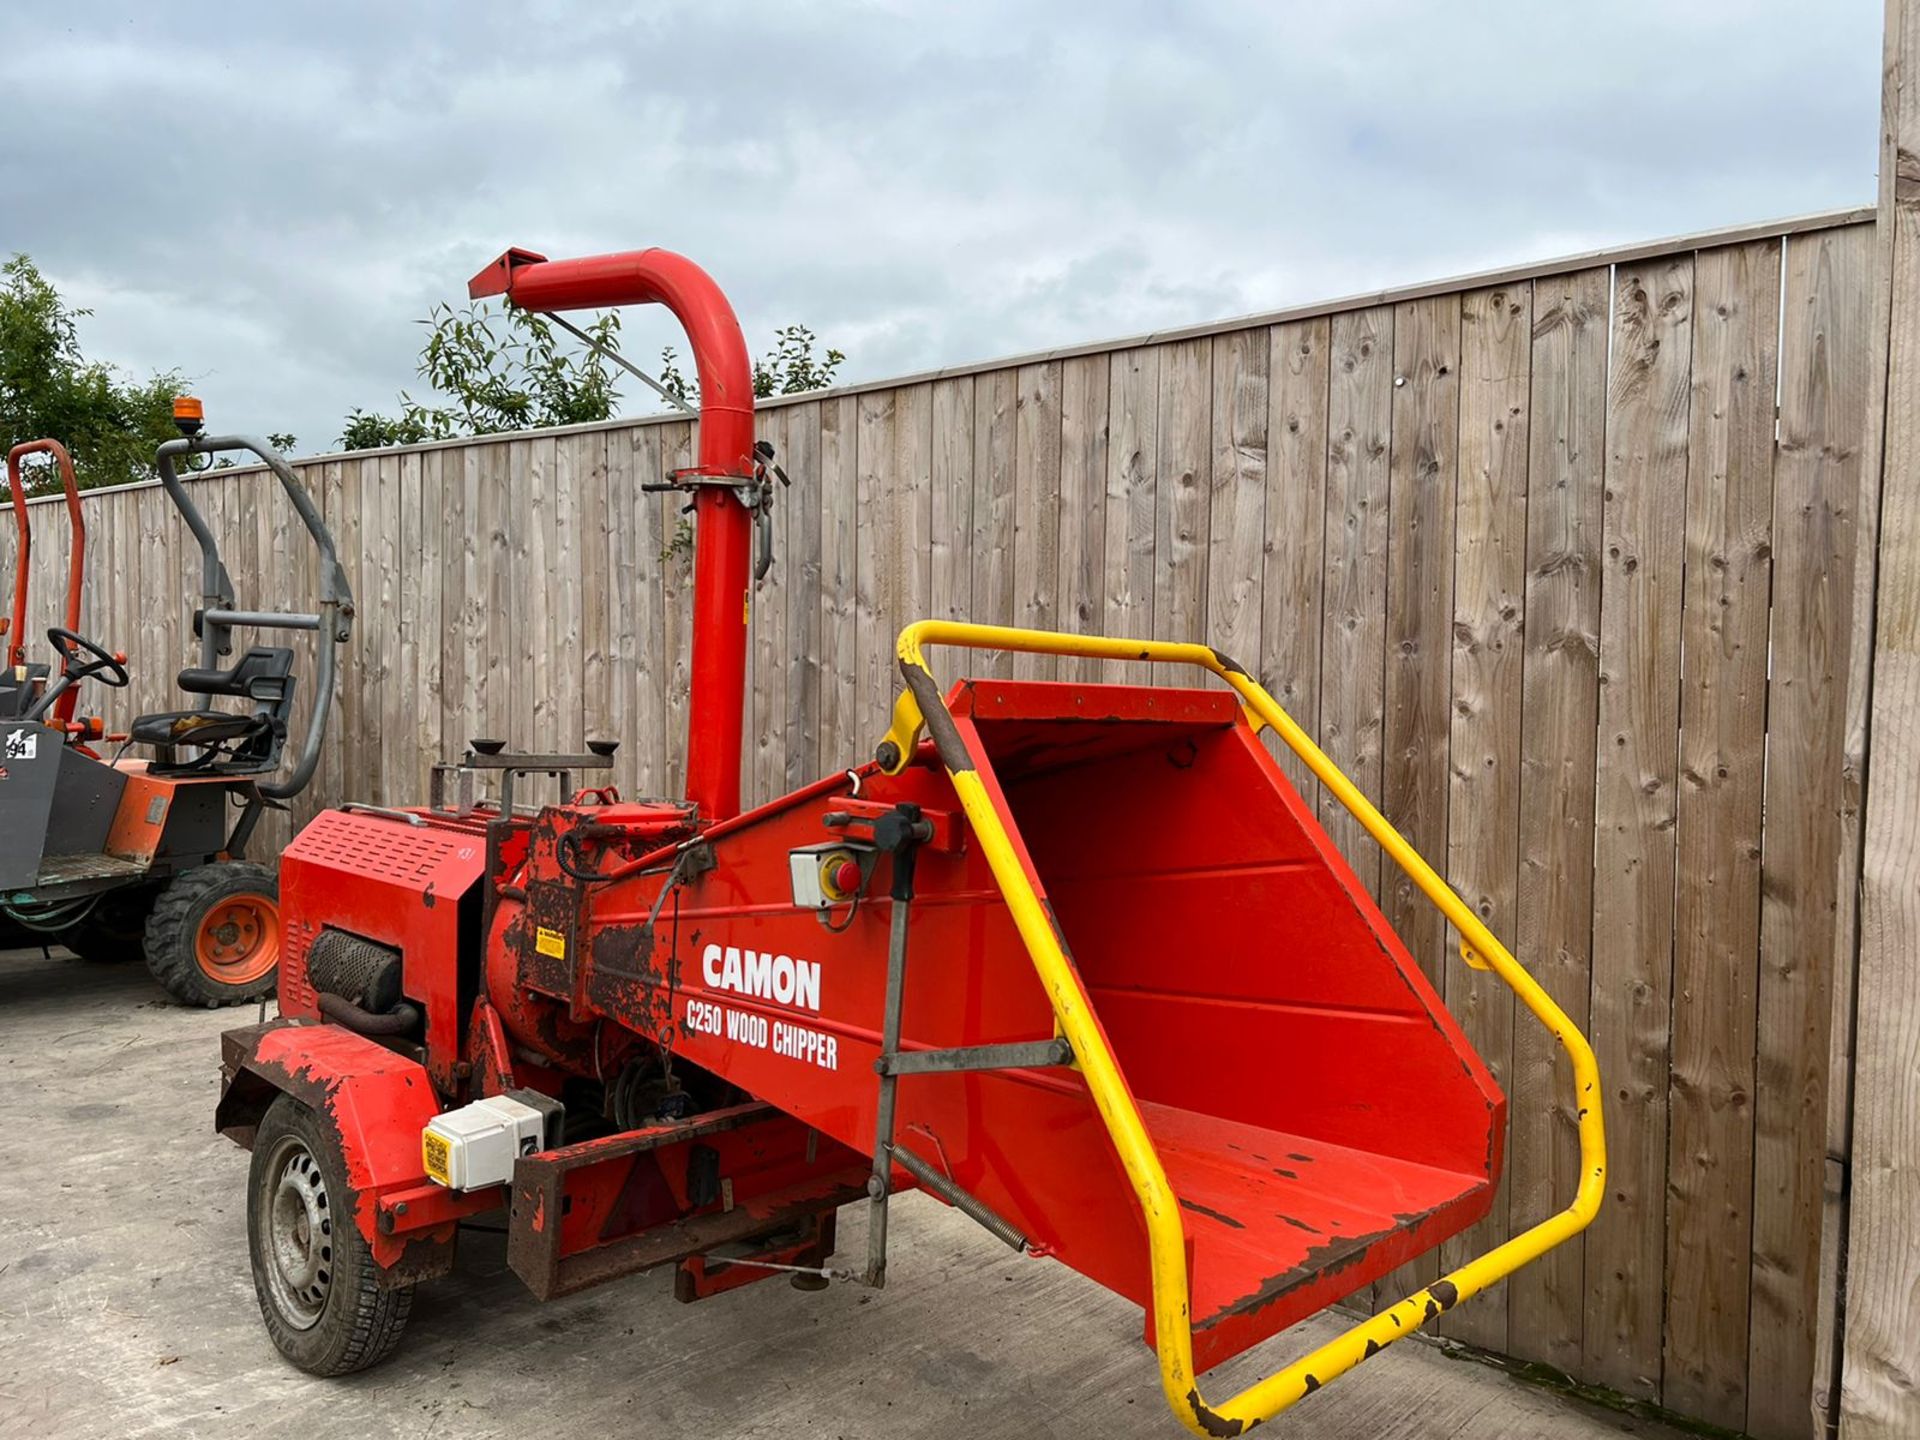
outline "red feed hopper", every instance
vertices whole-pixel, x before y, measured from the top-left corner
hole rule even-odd
[[[1021,841],[1183,1210],[1190,1240],[1196,1361],[1203,1368],[1373,1280],[1485,1214],[1499,1168],[1504,1099],[1419,970],[1226,692],[976,683],[955,693],[958,729],[1011,830]],[[1140,1236],[1130,1222],[1106,1273],[1133,1278],[1140,1272]],[[1037,990],[1030,967],[999,982]],[[1151,1296],[1137,1283],[1117,1286],[1145,1305]]]

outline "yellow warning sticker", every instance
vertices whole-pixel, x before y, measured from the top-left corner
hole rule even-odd
[[[446,1140],[429,1130],[422,1133],[422,1154],[425,1171],[430,1178],[443,1185],[450,1185],[449,1174],[450,1146]]]
[[[566,943],[564,935],[560,932],[546,927],[536,927],[536,949],[538,953],[563,960],[566,955]]]

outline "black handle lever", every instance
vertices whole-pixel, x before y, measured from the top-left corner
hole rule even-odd
[[[900,802],[887,812],[874,817],[858,816],[843,811],[829,812],[822,817],[824,825],[836,829],[846,829],[858,826],[867,829],[875,848],[892,856],[894,861],[891,899],[910,902],[914,892],[914,877],[918,848],[934,839],[934,824],[924,817],[920,806],[913,802]]]

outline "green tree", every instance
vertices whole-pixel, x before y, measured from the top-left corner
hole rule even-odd
[[[353,410],[345,417],[340,443],[344,449],[357,450],[611,419],[617,412],[619,400],[610,359],[589,347],[566,348],[552,324],[538,314],[481,303],[457,311],[438,305],[423,323],[429,331],[417,372],[448,403],[428,403],[402,391],[398,414]],[[753,381],[757,397],[826,388],[846,357],[836,349],[819,350],[816,334],[804,325],[791,325],[776,332],[774,347],[754,363]],[[662,352],[661,382],[669,392],[690,403],[697,400],[697,384],[680,372],[675,351],[670,346]],[[602,349],[619,354],[619,313],[606,312],[582,327]]]
[[[343,450],[363,450],[421,443],[437,438],[424,421],[406,416],[394,417],[365,412],[356,407],[346,418],[339,444]]]
[[[161,443],[176,436],[170,406],[184,384],[175,371],[138,380],[105,363],[86,360],[79,345],[76,322],[92,312],[70,307],[26,255],[16,254],[0,268],[0,440],[9,444],[46,437],[62,441],[73,456],[78,484],[87,488],[138,481],[152,476],[155,451]],[[46,491],[59,485],[51,471],[36,465],[31,491]]]
[[[481,303],[457,310],[438,304],[423,323],[430,332],[420,354],[418,373],[447,404],[428,403],[402,391],[398,416],[354,409],[345,420],[341,444],[350,450],[590,422],[613,417],[618,400],[608,359],[593,349],[564,347],[554,326],[538,313]],[[619,313],[607,312],[583,327],[599,346],[618,352]]]
[[[829,348],[817,354],[818,338],[809,326],[794,323],[775,332],[775,346],[753,362],[753,383],[756,399],[829,388],[846,357],[840,350]],[[698,399],[698,381],[690,381],[679,367],[677,350],[670,345],[662,350],[660,379],[665,388],[690,404]]]

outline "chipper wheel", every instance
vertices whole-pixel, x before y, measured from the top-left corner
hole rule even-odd
[[[145,952],[149,969],[170,994],[183,1003],[211,1008],[264,997],[274,989],[280,948],[277,876],[265,866],[241,862],[212,863],[176,876],[161,893],[146,926]]]
[[[283,1093],[268,1109],[254,1137],[248,1192],[248,1239],[254,1285],[267,1330],[279,1351],[300,1369],[319,1376],[339,1376],[370,1367],[390,1354],[400,1339],[412,1304],[412,1287],[380,1288],[374,1260],[353,1219],[344,1165],[331,1124],[311,1109]]]

